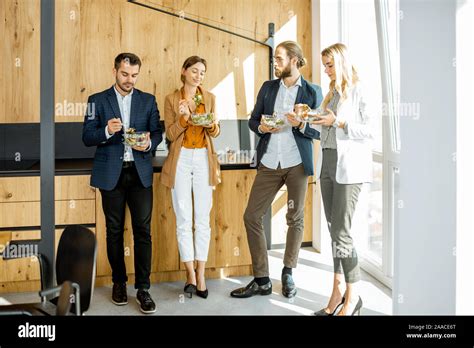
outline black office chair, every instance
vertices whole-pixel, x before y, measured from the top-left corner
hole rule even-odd
[[[56,276],[58,287],[51,289],[44,289],[44,283],[42,275],[42,290],[38,293],[42,300],[42,303],[26,304],[17,304],[5,306],[0,306],[0,315],[5,314],[9,315],[14,314],[26,314],[27,311],[31,315],[62,315],[59,313],[69,313],[71,310],[71,297],[75,302],[74,310],[74,314],[81,315],[88,310],[92,298],[94,286],[97,249],[97,244],[95,236],[93,232],[83,226],[77,225],[72,225],[65,228],[59,242],[56,258]],[[40,266],[40,273],[43,274],[44,266],[44,258],[41,254],[37,254]],[[47,302],[47,297],[52,296],[56,296],[60,292],[60,297],[55,297]],[[4,259],[16,258],[15,256],[11,257],[4,255]],[[22,255],[22,257],[30,257],[31,255]],[[69,305],[67,308],[66,298]],[[70,296],[74,294],[74,298]]]
[[[46,296],[50,294],[56,296],[59,289],[59,295],[58,299],[56,303],[56,316],[65,316],[69,314],[71,310],[71,306],[74,301],[75,305],[75,314],[80,316],[80,295],[77,300],[71,301],[73,295],[76,296],[79,294],[79,285],[75,283],[68,281],[64,281],[60,286],[49,290],[42,291],[40,294],[43,295],[42,299],[43,303],[46,299]]]
[[[39,315],[47,315],[66,316],[70,314],[71,306],[73,302],[71,299],[77,290],[78,289],[78,285],[66,280],[63,284],[57,287],[39,292],[42,299],[41,304],[37,303],[17,304],[4,306],[0,306],[0,316],[17,315],[24,315],[28,316]],[[52,295],[57,296],[59,292],[58,302],[56,306],[51,303],[46,301],[46,296]],[[80,306],[79,302],[76,302],[75,307],[75,314],[80,315]]]

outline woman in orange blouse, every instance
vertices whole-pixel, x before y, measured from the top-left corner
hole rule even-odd
[[[200,297],[207,298],[208,292],[205,282],[204,272],[208,254],[211,233],[210,224],[210,213],[212,206],[212,197],[213,187],[220,183],[220,168],[214,148],[212,138],[219,136],[220,128],[215,116],[211,124],[202,126],[193,124],[191,114],[215,113],[215,96],[204,89],[201,85],[206,72],[207,65],[205,60],[197,56],[191,56],[185,60],[181,73],[182,88],[166,96],[164,113],[165,121],[166,135],[170,143],[169,154],[162,168],[161,181],[165,186],[171,188],[173,205],[176,217],[178,247],[181,261],[185,263],[187,278],[184,290],[190,298],[194,292]],[[194,214],[194,241],[193,238],[193,210]],[[194,268],[194,261],[197,261],[197,269]]]

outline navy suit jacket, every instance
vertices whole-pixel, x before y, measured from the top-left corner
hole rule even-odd
[[[280,78],[274,80],[266,81],[262,86],[258,94],[256,104],[249,120],[249,128],[260,137],[257,147],[256,161],[252,161],[257,168],[262,158],[266,151],[271,137],[271,133],[261,134],[258,130],[260,123],[262,114],[273,114],[276,99],[280,85]],[[306,125],[304,134],[299,129],[291,128],[301,157],[305,173],[309,176],[314,174],[313,157],[313,152],[312,139],[319,139],[320,135],[318,131]],[[306,81],[301,77],[301,86],[298,91],[295,104],[302,103],[306,104],[313,109],[318,108],[323,99],[321,87],[317,85],[311,84]]]
[[[106,190],[113,190],[118,182],[121,173],[124,153],[123,136],[123,130],[116,133],[107,140],[105,130],[108,121],[112,118],[121,116],[116,94],[113,87],[107,90],[90,96],[88,100],[88,106],[83,125],[83,132],[82,136],[83,142],[86,146],[97,146],[94,161],[91,179],[91,186]],[[155,97],[150,94],[134,89],[132,96],[130,115],[130,127],[140,131],[149,131],[152,144],[150,151],[144,152],[132,150],[136,168],[141,181],[144,187],[151,187],[153,180],[152,153],[161,142],[163,137],[160,122],[160,117]]]

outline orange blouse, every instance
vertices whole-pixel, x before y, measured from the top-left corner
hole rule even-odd
[[[187,123],[184,116],[181,116],[179,120],[180,124],[183,128],[186,128],[183,140],[182,146],[189,149],[200,148],[206,148],[206,141],[204,132],[207,130],[211,136],[217,131],[217,127],[214,123],[211,128],[205,128],[201,126],[197,126]],[[204,113],[206,112],[203,100],[196,108],[195,113]],[[185,99],[184,94],[184,90],[182,87],[181,91],[181,95],[182,99]],[[199,86],[197,92],[202,95]]]

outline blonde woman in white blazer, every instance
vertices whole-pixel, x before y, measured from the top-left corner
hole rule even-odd
[[[367,108],[364,96],[365,92],[359,81],[356,69],[351,64],[346,46],[338,43],[323,50],[321,54],[325,72],[331,80],[330,89],[322,104],[323,113],[318,121],[313,121],[311,126],[320,131],[321,137],[320,150],[317,165],[317,177],[320,181],[322,198],[329,230],[331,234],[334,265],[334,281],[332,293],[328,305],[314,314],[319,315],[353,315],[360,312],[362,301],[357,291],[357,284],[360,279],[360,271],[357,255],[351,235],[351,222],[353,215],[363,183],[372,181],[372,142],[373,134],[371,118]],[[347,285],[344,293],[338,288],[343,282]]]

